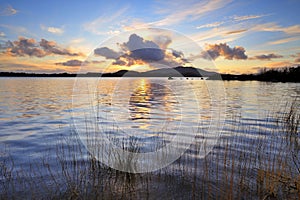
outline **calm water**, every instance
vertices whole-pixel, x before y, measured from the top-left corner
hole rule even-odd
[[[279,112],[285,107],[286,103],[294,100],[300,93],[300,83],[269,83],[253,81],[229,81],[225,82],[192,80],[188,81],[157,79],[139,79],[135,78],[119,79],[109,79],[82,78],[78,79],[72,78],[0,78],[0,136],[1,152],[8,152],[15,159],[15,167],[25,169],[28,162],[36,162],[46,155],[51,158],[57,156],[50,153],[61,142],[60,137],[68,136],[74,130],[85,142],[87,137],[84,133],[94,130],[103,133],[102,137],[113,135],[115,147],[120,147],[120,142],[133,137],[137,140],[139,152],[152,152],[173,141],[176,134],[189,133],[176,140],[182,140],[186,142],[193,142],[194,136],[206,139],[213,147],[219,136],[225,136],[237,131],[238,127],[235,122],[239,121],[239,126],[244,126],[249,129],[248,134],[242,137],[247,138],[255,137],[258,130],[265,130],[272,129],[274,122],[270,121],[269,114]],[[185,149],[189,147],[184,144],[179,144],[178,149]],[[204,157],[203,152],[195,156]]]
[[[82,122],[75,128],[86,129],[86,114],[98,114],[99,124],[107,132],[117,130],[128,136],[136,135],[145,139],[153,136],[162,131],[174,133],[178,130],[199,125],[203,128],[209,126],[213,118],[211,110],[215,108],[221,110],[222,106],[226,106],[225,131],[233,117],[239,116],[242,123],[247,124],[263,120],[271,111],[279,111],[279,107],[284,107],[287,101],[293,100],[300,92],[300,86],[296,83],[268,83],[252,81],[241,82],[237,81],[224,82],[217,87],[224,87],[226,105],[220,102],[225,100],[212,95],[216,91],[209,91],[207,84],[217,84],[213,81],[170,81],[163,79],[100,79],[82,79],[77,80],[72,78],[0,78],[0,125],[1,129],[0,142],[21,158],[25,156],[38,156],[55,144],[55,138],[59,135],[64,134],[74,127],[71,125]],[[219,97],[224,98],[223,94]]]

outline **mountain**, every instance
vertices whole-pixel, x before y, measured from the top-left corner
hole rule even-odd
[[[192,67],[187,67],[177,66],[179,67],[172,68],[168,68],[160,69],[144,72],[143,71],[142,76],[153,77],[183,77],[181,76],[188,77],[198,77],[207,76],[211,76],[215,74],[214,72],[210,72]]]
[[[113,73],[106,73],[102,74],[102,77],[125,77],[123,76],[130,77],[139,77],[140,75],[140,73],[135,71],[121,70],[118,71]]]
[[[129,71],[125,70],[117,71],[119,72],[109,74],[109,76],[114,76],[118,77],[122,76],[129,77],[183,77],[201,77],[203,76],[208,77],[217,75],[217,73],[213,72],[211,72],[196,68],[192,67],[187,67],[177,66],[179,67],[171,68],[166,68],[154,70],[143,72]],[[103,74],[104,77],[107,74]]]

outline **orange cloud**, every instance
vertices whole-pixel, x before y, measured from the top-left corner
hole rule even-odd
[[[242,29],[240,30],[230,31],[224,34],[227,34],[225,35],[235,34],[242,33],[247,31],[247,29]]]
[[[228,45],[225,43],[222,43],[218,44],[211,44],[206,47],[206,50],[201,53],[200,57],[204,58],[205,59],[212,59],[214,60],[218,58],[219,57],[224,57],[225,59],[232,60],[232,59],[243,60],[247,59],[247,55],[245,53],[245,49],[242,47],[237,46],[232,48]]]

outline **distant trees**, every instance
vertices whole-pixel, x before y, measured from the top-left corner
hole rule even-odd
[[[271,81],[290,82],[300,82],[300,66],[295,66],[297,67],[287,67],[272,69],[262,68],[258,74],[256,75],[257,79],[257,80],[266,81]]]

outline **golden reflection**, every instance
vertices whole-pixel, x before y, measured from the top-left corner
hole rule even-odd
[[[174,113],[172,114],[177,109],[174,104],[178,103],[177,102],[174,96],[168,88],[160,84],[152,83],[151,80],[141,79],[139,82],[137,87],[131,95],[129,103],[129,110],[130,114],[129,119],[134,122],[133,128],[137,128],[144,129],[153,128],[152,121],[159,121],[161,125],[166,124],[170,121],[174,120]],[[159,127],[154,127],[155,128]]]
[[[150,84],[145,84],[149,82],[145,79],[141,79],[139,84],[137,88],[132,94],[130,98],[129,107],[130,115],[130,119],[139,124],[134,125],[133,128],[139,128],[146,129],[148,128],[150,124],[146,122],[150,119],[150,113],[151,105],[149,99],[150,101],[150,93],[151,87],[150,89]]]

